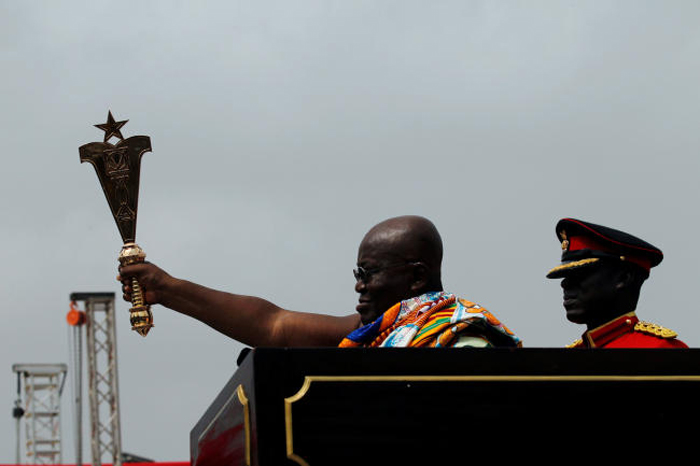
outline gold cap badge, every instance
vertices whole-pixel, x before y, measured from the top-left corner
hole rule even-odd
[[[569,241],[568,241],[566,232],[563,229],[560,233],[560,236],[562,240],[561,245],[562,251],[567,251],[569,246]]]

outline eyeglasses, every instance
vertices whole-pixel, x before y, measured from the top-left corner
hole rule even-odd
[[[402,262],[380,267],[369,269],[359,266],[355,269],[353,271],[354,278],[358,281],[366,282],[372,275],[378,272],[389,269],[407,265],[416,265],[420,262]]]

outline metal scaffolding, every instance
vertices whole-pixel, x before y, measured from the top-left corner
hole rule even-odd
[[[91,433],[92,466],[101,466],[103,460],[116,466],[122,466],[117,365],[116,338],[114,319],[114,307],[115,295],[112,291],[101,293],[72,293],[70,297],[71,301],[84,301],[87,320],[87,346]]]
[[[62,462],[61,441],[60,398],[65,380],[67,369],[66,364],[15,364],[11,367],[18,376],[18,393],[23,385],[24,399],[24,408],[17,411],[17,427],[18,431],[17,460],[21,457],[19,450],[20,419],[24,419],[26,448],[25,452],[28,463],[39,464],[58,464]]]

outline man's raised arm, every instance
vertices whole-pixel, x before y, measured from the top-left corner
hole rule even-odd
[[[171,309],[199,320],[226,335],[245,344],[252,346],[337,346],[344,336],[360,326],[360,316],[356,314],[342,317],[286,310],[262,298],[233,294],[215,290],[184,280],[173,277],[152,263],[144,263],[120,268],[120,278],[125,301],[130,301],[131,295],[130,278],[136,277],[145,293],[145,299],[148,304],[160,304]]]

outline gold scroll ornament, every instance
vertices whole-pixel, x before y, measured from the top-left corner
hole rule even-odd
[[[124,139],[120,130],[129,120],[115,121],[110,110],[106,123],[93,125],[105,132],[104,141],[85,144],[79,148],[81,162],[89,162],[94,167],[121,236],[124,243],[118,259],[122,266],[140,263],[145,260],[146,254],[135,242],[141,157],[146,152],[151,152],[151,142],[148,136],[134,136]],[[145,337],[153,326],[153,317],[149,306],[145,302],[142,290],[136,278],[132,278],[132,306],[130,310],[130,320],[133,330]],[[114,136],[120,140],[114,146],[108,141]]]

